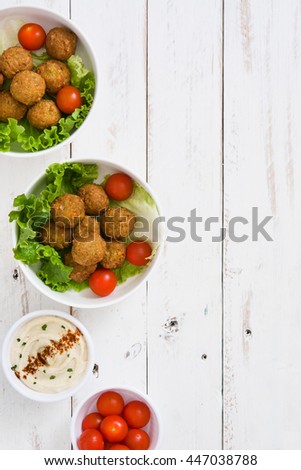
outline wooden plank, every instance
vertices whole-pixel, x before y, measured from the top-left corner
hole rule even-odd
[[[93,44],[99,63],[100,72],[99,81],[99,94],[95,104],[94,116],[89,125],[74,142],[72,148],[72,155],[80,158],[99,158],[108,159],[124,165],[143,176],[146,168],[146,155],[145,58],[146,14],[145,1],[137,0],[126,2],[122,0],[105,1],[94,0],[89,2],[89,7],[93,15],[83,15],[82,0],[72,0],[71,18],[87,32],[87,36]],[[74,309],[74,313],[89,328],[94,340],[96,351],[96,360],[100,367],[99,379],[92,380],[84,390],[74,398],[74,404],[88,393],[106,386],[127,385],[144,391],[146,387],[146,288],[144,284],[135,294],[116,306],[90,311]]]
[[[0,214],[1,232],[0,258],[3,267],[0,271],[1,297],[1,343],[7,330],[20,316],[35,310],[49,308],[68,311],[69,309],[44,297],[25,280],[12,253],[12,227],[8,221],[8,214],[12,208],[12,203],[15,196],[25,191],[33,179],[37,177],[50,163],[64,160],[69,157],[69,146],[59,150],[54,150],[48,157],[37,157],[30,160],[20,159],[16,160],[2,154],[0,158],[0,173],[4,176],[1,181],[1,192],[2,198]],[[0,379],[0,420],[2,427],[0,449],[63,449],[69,447],[69,431],[68,426],[70,414],[70,401],[47,405],[39,404],[23,398],[14,391],[1,374]],[[57,0],[52,1],[41,0],[30,3],[37,6],[47,7],[68,17],[68,3]],[[23,1],[14,2],[7,0],[1,0],[1,8],[10,7],[16,4],[25,5],[29,2]],[[16,421],[20,431],[16,433]],[[55,433],[48,431],[55,428]]]
[[[167,1],[153,0],[149,3],[148,64],[149,178],[150,183],[164,202],[164,214],[167,218],[177,216],[184,217],[186,221],[183,226],[187,234],[184,242],[167,242],[160,266],[149,281],[148,306],[148,328],[149,392],[159,407],[164,425],[162,448],[175,449],[219,448],[221,444],[222,427],[221,372],[221,243],[212,243],[210,234],[204,232],[204,225],[200,224],[197,233],[203,236],[203,243],[193,241],[189,233],[190,229],[187,219],[192,209],[197,208],[197,215],[204,218],[212,216],[221,217],[221,143],[222,101],[221,88],[222,2],[209,0]]]
[[[256,243],[250,239],[241,244],[228,240],[225,245],[225,379],[224,383],[225,403],[225,428],[224,442],[226,448],[293,449],[300,446],[301,418],[299,399],[301,345],[299,335],[301,324],[299,293],[301,280],[300,258],[301,254],[300,235],[301,188],[299,151],[301,143],[299,127],[301,116],[301,59],[300,2],[296,0],[281,1],[263,0],[234,0],[226,3],[225,20],[225,216],[227,224],[232,217],[242,216],[251,221],[251,207],[259,207],[259,220],[270,214],[274,218],[265,227],[275,241],[267,242],[261,235]],[[252,234],[250,225],[237,228],[238,232]]]

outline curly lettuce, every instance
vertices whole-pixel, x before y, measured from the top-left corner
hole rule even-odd
[[[7,123],[0,123],[0,151],[7,152],[13,149],[22,149],[27,152],[34,152],[52,147],[60,143],[69,138],[73,131],[80,127],[90,111],[94,99],[95,83],[95,75],[84,66],[81,57],[74,55],[67,60],[67,64],[70,70],[71,76],[71,84],[79,89],[84,102],[81,107],[76,109],[72,114],[62,117],[56,126],[43,130],[39,130],[30,125],[26,117],[18,122],[16,119],[10,118]],[[41,55],[34,54],[34,61],[41,63],[46,61],[49,57],[45,53]]]
[[[14,200],[13,204],[15,209],[10,212],[9,217],[10,222],[15,221],[18,227],[19,232],[17,245],[13,250],[15,258],[29,265],[38,265],[37,276],[47,285],[52,289],[59,292],[64,292],[70,289],[80,291],[88,286],[87,282],[77,283],[70,279],[70,275],[72,268],[65,265],[62,259],[62,253],[60,253],[50,246],[39,243],[39,235],[41,227],[45,224],[50,217],[50,208],[52,201],[62,194],[67,193],[75,193],[82,184],[91,183],[98,177],[98,165],[67,162],[62,164],[53,164],[48,167],[46,171],[46,188],[39,197],[32,193],[28,198],[25,194],[17,196]]]

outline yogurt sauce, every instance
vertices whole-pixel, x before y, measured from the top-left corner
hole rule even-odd
[[[50,393],[56,393],[61,392],[74,386],[81,380],[86,371],[88,362],[88,350],[86,341],[80,330],[72,323],[60,317],[54,316],[46,315],[31,319],[19,328],[12,340],[11,347],[11,369],[20,380],[28,387],[39,392]]]

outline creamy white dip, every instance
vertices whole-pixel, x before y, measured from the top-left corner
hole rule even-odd
[[[88,361],[88,352],[86,340],[78,328],[72,323],[60,317],[44,315],[30,320],[18,329],[15,336],[12,340],[11,349],[11,369],[20,380],[28,387],[39,392],[50,393],[56,393],[61,392],[76,385],[81,379],[86,372]]]

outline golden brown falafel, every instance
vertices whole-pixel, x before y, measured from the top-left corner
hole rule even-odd
[[[16,74],[13,79],[11,83],[10,90],[13,97],[20,102],[26,105],[30,106],[41,100],[41,99],[45,93],[46,88],[46,84],[44,79],[38,74],[35,72],[26,70]]]
[[[100,225],[98,221],[93,217],[88,216],[86,215],[75,228],[74,233],[74,238],[76,239],[81,238],[79,239],[84,239],[94,234],[96,235],[100,235]]]
[[[62,250],[71,244],[72,240],[72,233],[70,229],[66,229],[55,224],[53,221],[49,220],[41,229],[41,243],[49,245],[58,250]]]
[[[98,215],[104,210],[109,207],[109,199],[105,191],[101,185],[93,184],[85,184],[79,188],[78,193],[77,191],[78,196],[82,198],[84,202],[85,206],[85,210],[87,214],[92,215]]]
[[[111,241],[113,242],[107,242],[106,245],[106,250],[103,258],[101,262],[102,266],[107,269],[115,269],[121,266],[124,262],[126,258],[126,247],[125,243],[120,242],[116,241]]]
[[[77,36],[71,31],[65,28],[59,27],[55,27],[49,31],[46,37],[45,47],[46,47],[47,54],[55,59],[62,60],[66,60],[75,53],[77,42]]]
[[[0,94],[0,121],[7,122],[8,118],[13,118],[19,120],[23,118],[27,111],[27,107],[23,104],[14,99],[9,91],[2,91]]]
[[[56,125],[62,116],[60,111],[56,105],[52,100],[41,100],[29,109],[27,116],[28,120],[32,126],[39,129],[44,129]]]
[[[130,211],[122,207],[109,207],[106,211],[104,216],[101,220],[101,228],[106,237],[114,239],[120,239],[128,237],[132,231],[134,227],[136,219],[134,214]]]
[[[75,262],[72,256],[72,255],[71,251],[65,255],[64,260],[65,265],[66,265],[73,268],[73,269],[70,274],[70,278],[76,282],[80,283],[86,280],[97,268],[97,264],[87,265],[89,266],[83,266]]]
[[[60,226],[73,228],[83,219],[85,215],[84,206],[82,199],[75,195],[66,193],[54,200],[51,205],[51,215],[55,223]]]
[[[4,76],[0,71],[0,88],[1,88],[4,82]]]
[[[49,60],[42,64],[37,67],[36,72],[41,75],[44,79],[46,83],[46,91],[52,94],[57,93],[63,86],[69,85],[70,81],[70,72],[68,66],[62,62],[57,60]]]
[[[3,74],[7,78],[11,79],[19,72],[26,70],[33,70],[33,61],[30,52],[19,46],[15,46],[9,48],[4,51],[0,57],[0,70]]]
[[[105,252],[106,247],[106,243],[100,235],[91,234],[90,237],[83,239],[77,239],[73,240],[73,244],[71,252],[73,258],[75,262],[81,265],[86,266],[96,264],[102,260]]]

